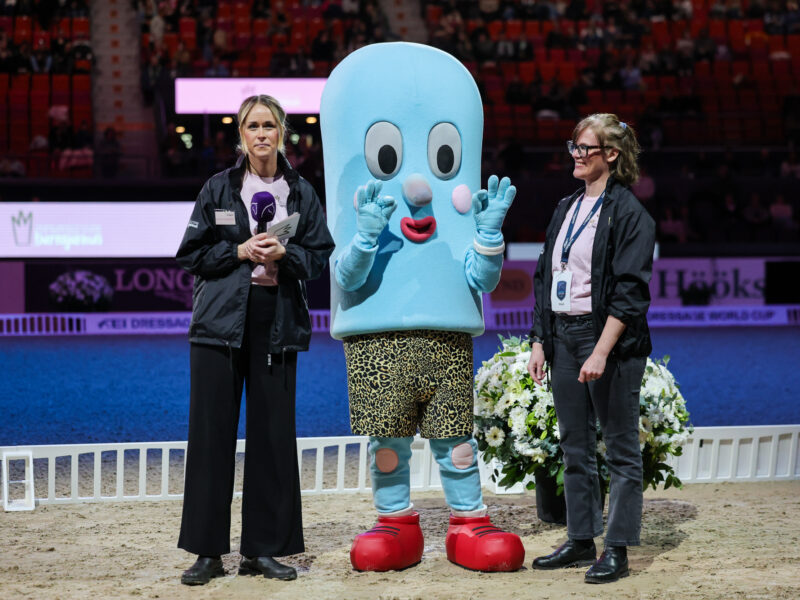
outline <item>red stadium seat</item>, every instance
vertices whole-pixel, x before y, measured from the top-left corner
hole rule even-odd
[[[233,19],[233,12],[232,8],[230,4],[225,2],[219,2],[217,9],[217,19]]]
[[[490,37],[493,40],[497,40],[500,34],[503,30],[503,22],[499,20],[495,20],[488,23],[486,27]]]
[[[90,30],[89,19],[84,17],[72,18],[71,31],[73,39],[88,39],[90,36]]]
[[[4,16],[0,16],[0,30],[10,37],[12,36],[13,32],[13,17],[2,15]]]
[[[244,18],[238,17],[233,21],[234,25],[233,29],[236,34],[245,33],[249,35],[251,31],[252,20],[248,17]]]
[[[29,91],[30,87],[31,75],[27,73],[22,74],[17,74],[12,76],[11,81],[11,87],[10,85],[12,91],[22,91],[26,93]]]
[[[514,77],[518,76],[518,72],[517,63],[512,61],[501,61],[499,64],[504,80],[507,82],[514,78]]]
[[[556,64],[551,62],[543,62],[538,64],[539,71],[541,78],[543,82],[550,82],[556,78],[558,68]]]
[[[672,40],[667,21],[656,21],[651,23],[651,34],[653,37],[655,44],[662,47],[667,47],[672,45]]]
[[[506,22],[505,29],[506,38],[516,40],[520,35],[523,31],[522,21],[517,19],[511,19]]]
[[[17,16],[15,18],[13,32],[13,43],[17,45],[24,43],[30,44],[32,36],[32,19],[28,16]]]
[[[89,75],[72,75],[72,92],[91,92],[91,79]]]
[[[315,17],[309,21],[307,27],[307,32],[310,42],[317,38],[321,31],[323,31],[326,27],[324,19],[320,17]]]
[[[528,84],[534,81],[536,74],[536,63],[533,61],[524,61],[519,63],[519,73],[520,79],[523,83]]]
[[[249,58],[240,58],[240,59],[233,61],[231,66],[232,68],[232,76],[237,77],[249,77],[251,72],[251,64]]]
[[[670,30],[671,36],[673,40],[677,40],[681,38],[683,34],[683,32],[687,29],[688,25],[686,20],[680,20],[671,22],[670,26]]]
[[[252,25],[252,32],[254,35],[267,34],[270,28],[270,20],[262,18],[258,18],[253,20]]]
[[[174,33],[165,33],[163,39],[163,43],[170,57],[174,56],[176,52],[178,44],[178,34]]]
[[[242,18],[249,19],[251,18],[251,9],[249,3],[245,3],[237,2],[234,7],[234,18],[238,19]]]
[[[708,26],[709,37],[719,44],[726,43],[727,41],[727,34],[726,21],[719,19],[713,19],[709,21]]]
[[[768,41],[768,48],[770,53],[785,52],[786,50],[786,46],[785,41],[783,35],[770,35]]]
[[[234,48],[237,52],[241,53],[247,51],[250,46],[251,42],[251,36],[249,32],[237,32],[234,36]]]
[[[62,36],[66,39],[70,39],[72,34],[71,18],[62,18],[55,21],[52,28],[52,32],[54,36]]]
[[[437,24],[441,18],[443,14],[443,9],[441,6],[433,4],[427,4],[426,9],[426,21],[431,24]]]
[[[578,72],[577,67],[574,63],[565,61],[559,65],[557,79],[562,85],[568,88],[575,84],[578,78]]]
[[[530,38],[534,36],[541,37],[541,29],[540,22],[535,20],[526,20],[524,26],[525,33],[526,37]]]
[[[788,51],[791,56],[795,59],[800,56],[800,34],[793,34],[786,37],[787,44],[786,45]]]
[[[565,62],[566,58],[566,50],[558,48],[554,48],[549,50],[548,55],[550,61],[559,64]]]

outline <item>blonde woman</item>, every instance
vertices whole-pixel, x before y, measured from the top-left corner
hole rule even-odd
[[[543,382],[543,362],[549,362],[565,467],[564,477],[568,540],[552,554],[534,559],[533,568],[550,569],[591,565],[585,576],[586,583],[607,583],[628,575],[627,547],[640,544],[642,501],[642,464],[639,443],[639,389],[651,343],[646,317],[650,301],[649,291],[655,235],[654,221],[629,189],[640,173],[637,163],[639,148],[633,128],[612,114],[593,114],[578,123],[567,146],[574,163],[573,175],[585,185],[560,202],[547,229],[545,245],[536,269],[534,325],[530,333],[532,349],[528,370],[537,383]],[[595,454],[597,419],[602,427],[611,475],[605,548],[598,560],[593,539],[603,533],[603,515]]]
[[[201,585],[224,573],[220,556],[230,551],[230,506],[234,482],[235,450],[242,390],[246,390],[246,447],[243,490],[240,574],[257,574],[284,580],[296,579],[296,571],[273,558],[304,552],[295,432],[295,387],[297,352],[307,350],[311,334],[304,281],[320,276],[334,247],[317,195],[311,185],[294,171],[283,154],[286,131],[285,112],[275,98],[263,94],[245,99],[238,112],[241,154],[235,166],[211,177],[201,189],[176,257],[179,265],[195,276],[190,337],[190,416],[183,511],[179,547],[199,556],[193,566],[182,574],[182,584]],[[301,215],[294,236],[279,240],[263,232],[271,220],[274,224],[294,213]]]

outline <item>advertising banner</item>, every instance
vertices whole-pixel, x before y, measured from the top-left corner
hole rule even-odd
[[[121,203],[108,202],[80,203],[53,202],[49,203],[0,203],[0,258],[65,258],[174,257],[190,218],[193,204],[189,202],[155,203],[143,202]]]
[[[756,306],[764,304],[764,296],[766,263],[776,261],[795,261],[797,257],[743,258],[662,258],[654,261],[653,273],[650,285],[652,307],[665,306],[679,307],[688,304],[700,304],[705,303],[709,306]],[[497,308],[532,307],[534,302],[533,279],[537,263],[533,261],[505,261],[501,280],[494,292],[490,293],[488,306]]]
[[[111,261],[72,261],[68,262],[44,261],[29,262],[25,264],[25,312],[89,312],[108,311],[131,312],[164,311],[185,311],[191,309],[193,277],[170,259],[145,261],[123,259]]]

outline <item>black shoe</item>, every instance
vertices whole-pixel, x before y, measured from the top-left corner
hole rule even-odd
[[[296,579],[297,575],[296,569],[290,566],[284,565],[269,557],[255,557],[251,558],[243,557],[240,566],[239,575],[256,575],[261,574],[266,578],[270,578],[288,581]]]
[[[220,558],[216,557],[200,556],[196,561],[189,569],[183,572],[181,579],[181,583],[185,585],[206,585],[212,578],[224,576],[225,572]]]
[[[626,547],[607,546],[600,557],[590,569],[585,573],[585,583],[606,583],[616,581],[621,578],[629,575],[629,571]]]
[[[593,540],[569,540],[549,555],[535,558],[532,565],[536,569],[552,569],[585,566],[591,565],[595,562],[596,556],[596,548]]]

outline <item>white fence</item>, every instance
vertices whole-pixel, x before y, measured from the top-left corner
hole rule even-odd
[[[136,443],[2,447],[4,505],[19,507],[22,498],[34,498],[39,505],[85,502],[181,499],[182,495],[186,442],[148,442]],[[676,473],[684,483],[800,480],[799,446],[800,425],[783,426],[696,428],[684,449],[684,455],[673,461]],[[303,494],[340,493],[361,493],[370,491],[367,455],[367,437],[298,438],[298,460]],[[441,489],[438,469],[425,439],[417,438],[412,446],[411,473],[412,491]],[[521,484],[509,489],[498,489],[490,479],[491,467],[481,462],[482,481],[490,491],[501,493],[523,492]],[[239,439],[236,451],[238,455],[244,452],[245,442]],[[18,455],[31,451],[33,461],[22,460]],[[240,476],[234,493],[240,496]]]

